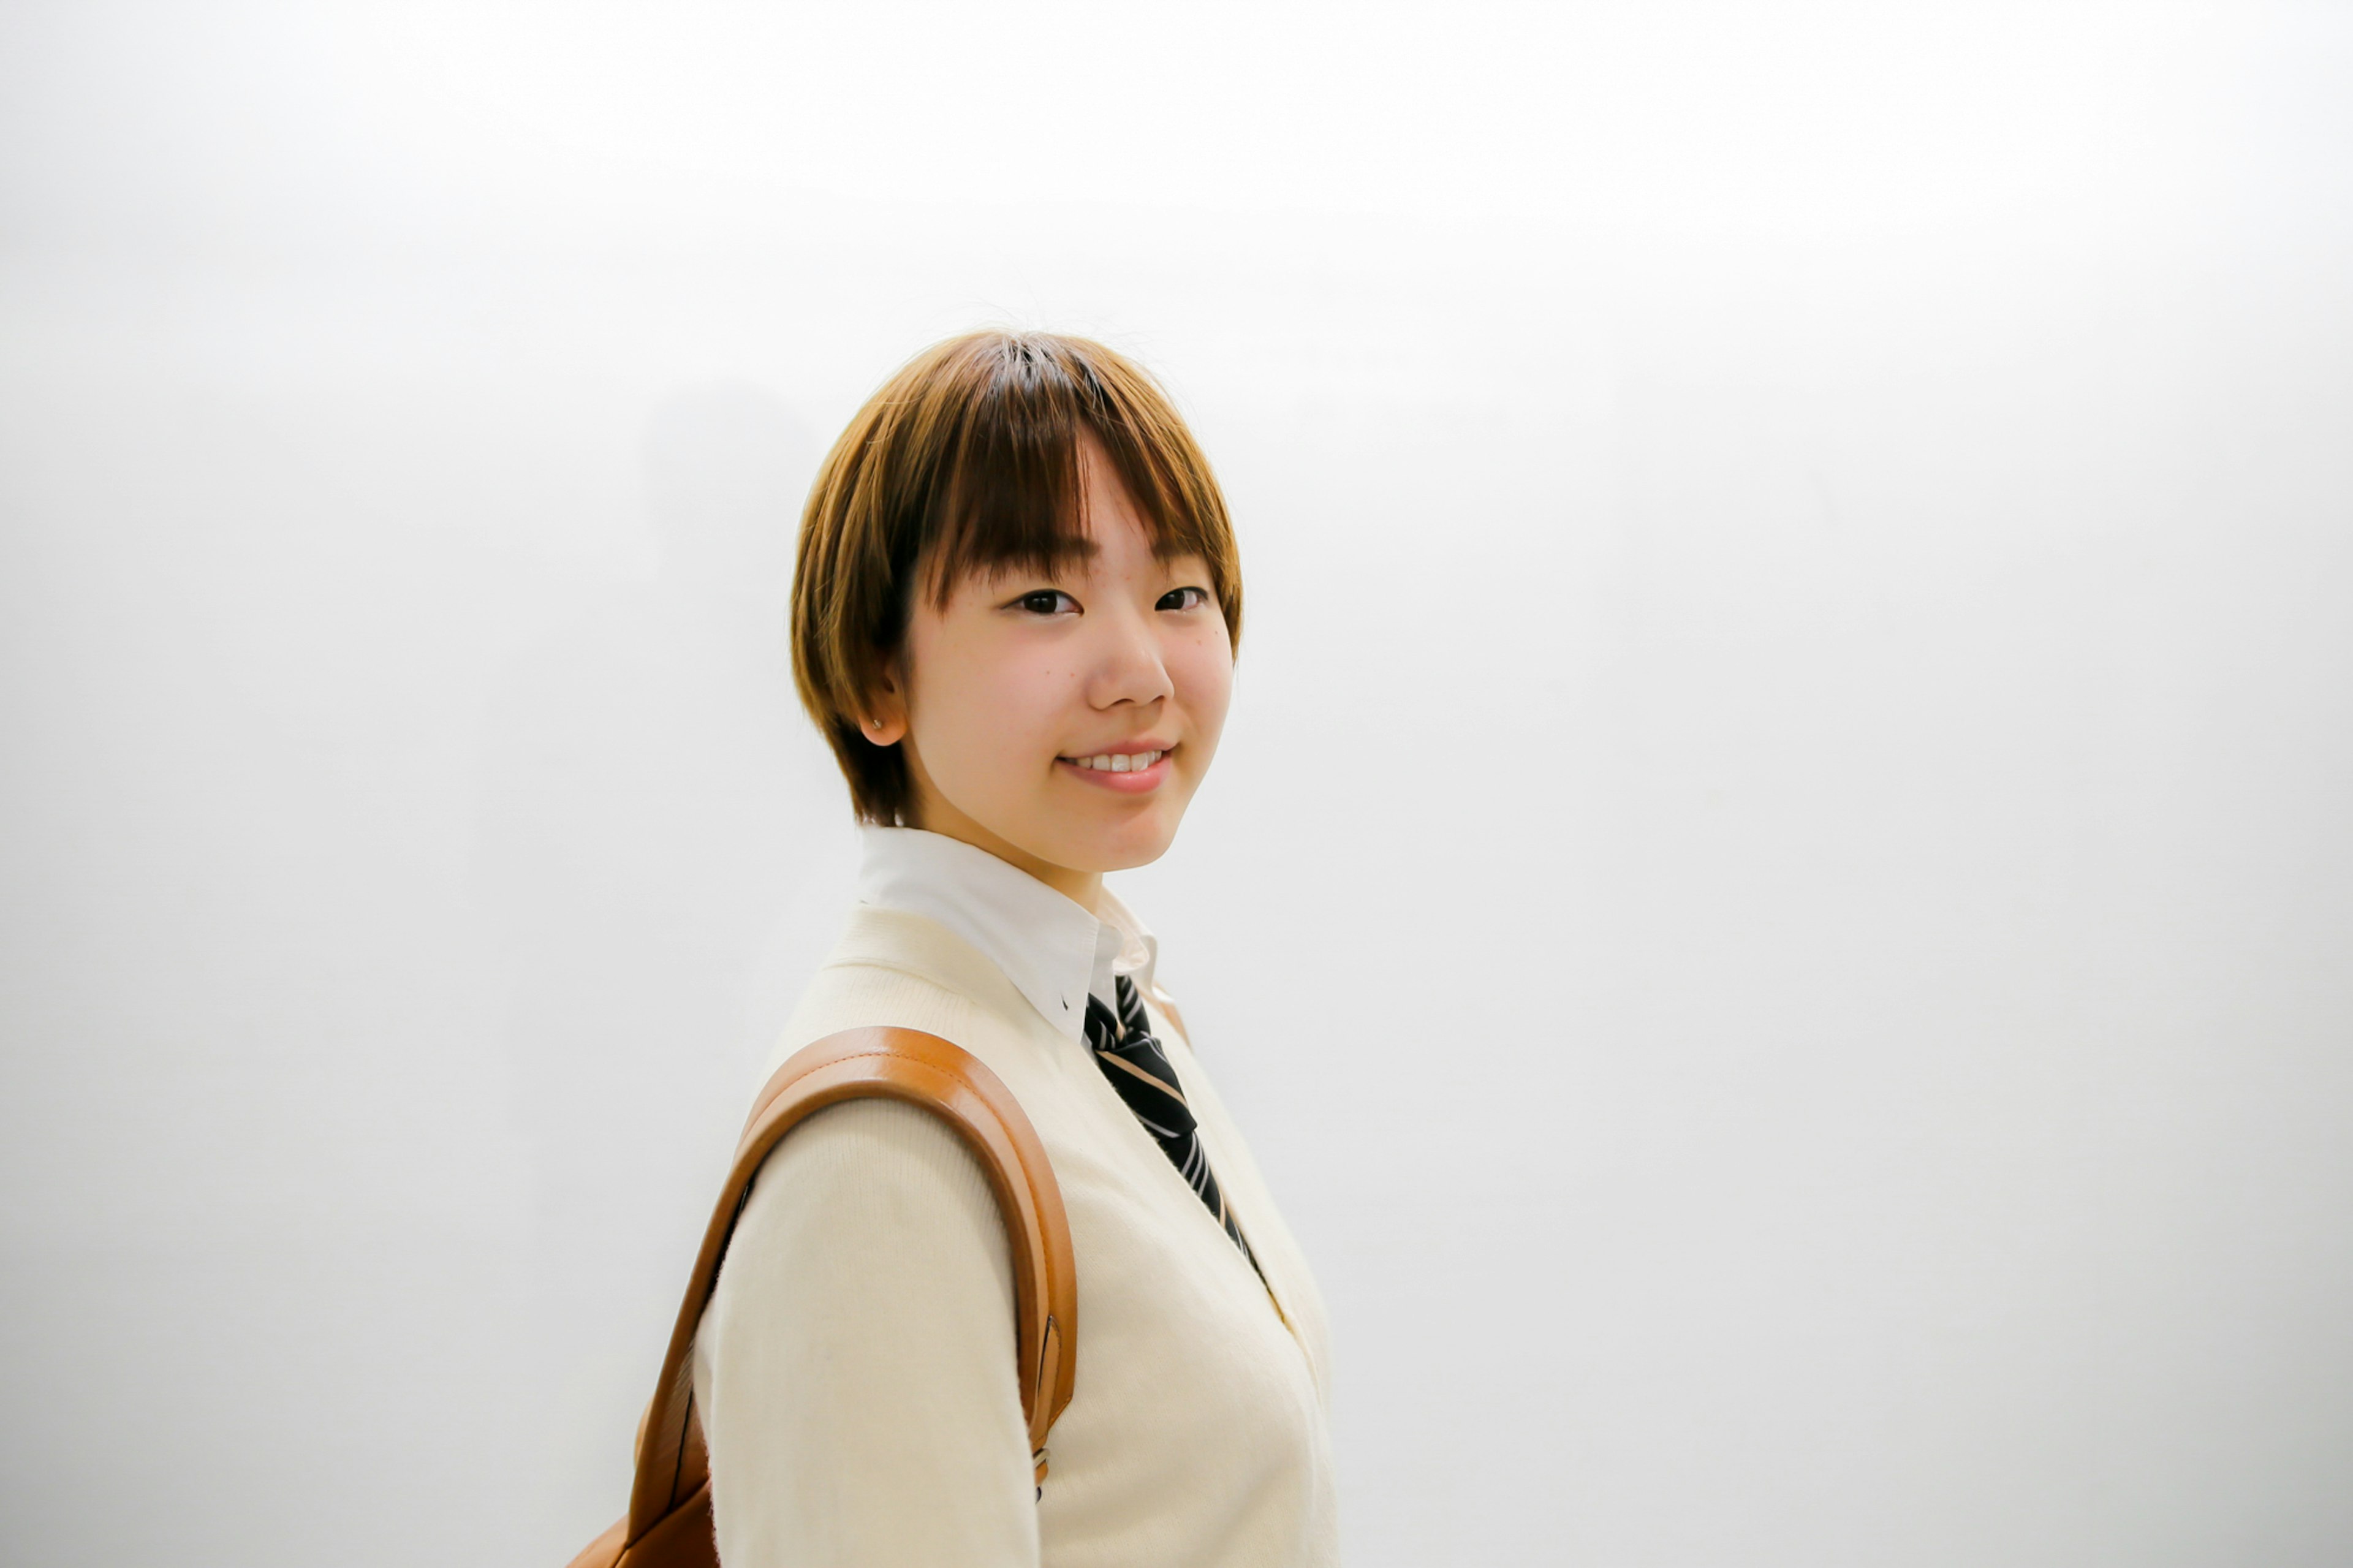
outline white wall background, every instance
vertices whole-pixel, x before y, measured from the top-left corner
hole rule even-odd
[[[1193,416],[1239,510],[1251,602],[1239,708],[1219,773],[1168,861],[1126,879],[1332,1300],[1348,1556],[1354,1564],[2334,1566],[2353,1557],[2353,16],[2342,5],[961,6],[9,4],[0,10],[0,1557],[30,1564],[558,1563],[620,1510],[634,1420],[755,1064],[844,906],[854,849],[839,781],[791,702],[777,628],[792,514],[820,448],[881,374],[930,339],[993,320],[1096,332],[1161,370]]]

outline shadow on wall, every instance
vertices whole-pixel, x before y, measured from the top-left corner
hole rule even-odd
[[[601,1529],[625,1497],[629,1440],[757,1062],[789,1005],[793,942],[779,940],[800,889],[833,891],[835,839],[808,826],[843,815],[829,758],[797,711],[784,630],[792,537],[817,455],[807,428],[761,388],[724,383],[681,392],[657,407],[645,436],[646,504],[660,552],[653,574],[612,587],[511,667],[487,707],[474,878],[506,992],[504,1035],[515,1122],[533,1157],[533,1257],[524,1260],[536,1342],[518,1350],[544,1462],[535,1524],[568,1548]]]

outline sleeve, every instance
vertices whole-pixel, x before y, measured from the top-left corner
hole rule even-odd
[[[710,1457],[719,1556],[725,1568],[902,1568],[950,1563],[976,1568],[1038,1568],[1039,1552],[1032,1471],[1015,1365],[1013,1283],[1004,1226],[982,1165],[944,1122],[920,1107],[860,1100],[819,1111],[785,1139],[756,1177],[697,1339],[694,1376]]]

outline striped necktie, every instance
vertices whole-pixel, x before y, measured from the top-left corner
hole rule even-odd
[[[1148,1017],[1137,989],[1129,975],[1115,975],[1116,1016],[1098,996],[1089,996],[1085,1029],[1090,1047],[1112,1085],[1256,1270],[1259,1265],[1221,1192],[1200,1141],[1197,1123],[1165,1051],[1149,1030]]]

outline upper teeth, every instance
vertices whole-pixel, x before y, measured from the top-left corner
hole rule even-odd
[[[1096,771],[1130,772],[1146,770],[1166,753],[1163,751],[1153,751],[1145,752],[1128,754],[1102,754],[1070,759],[1080,766]]]

